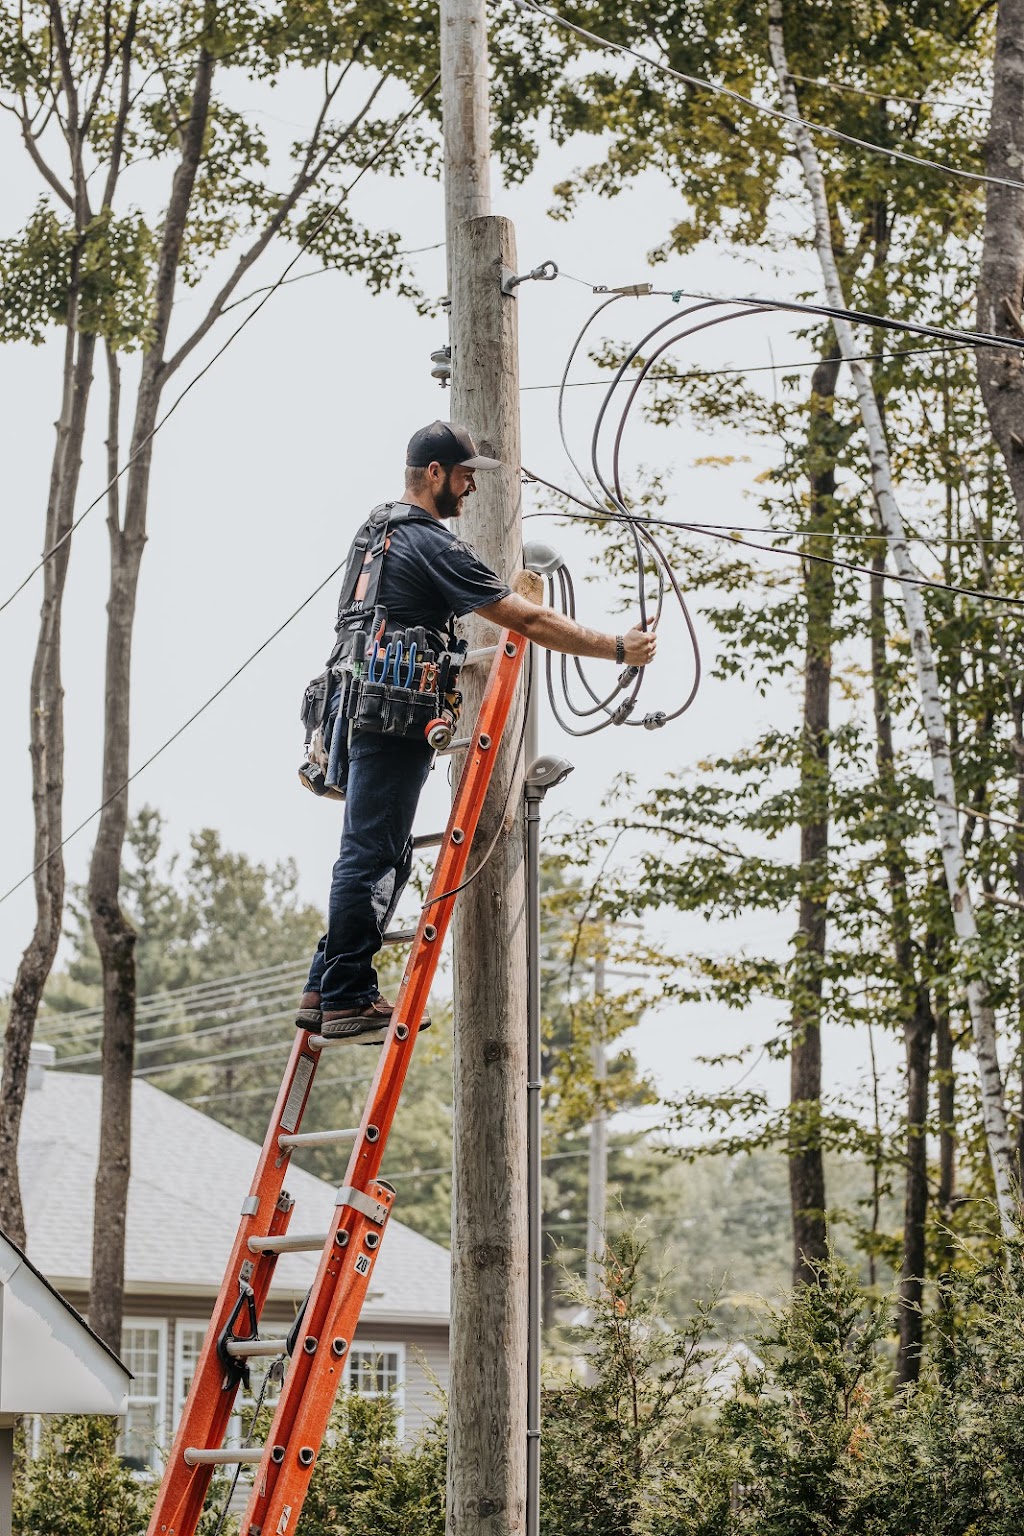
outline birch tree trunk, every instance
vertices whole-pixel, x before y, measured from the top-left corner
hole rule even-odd
[[[794,1284],[814,1283],[818,1265],[828,1258],[826,1193],[821,1131],[821,1026],[824,960],[826,952],[830,766],[829,728],[832,661],[832,622],[835,580],[832,566],[808,560],[805,570],[806,647],[800,793],[800,882],[799,921],[792,972],[788,1162],[792,1224]],[[839,364],[838,357],[822,358],[812,376],[808,443],[809,489],[807,550],[829,553],[834,522],[835,458],[828,437]]]
[[[1024,289],[1024,191],[1010,186],[987,184],[977,308],[978,328],[1019,341],[1024,334],[1020,316]],[[991,114],[984,162],[989,176],[1019,181],[1024,171],[1024,0],[998,0]],[[992,432],[1004,460],[1015,503],[1021,535],[1024,540],[1024,356],[1018,351],[979,347],[976,357],[979,382]]]
[[[832,322],[842,354],[849,366],[868,443],[872,485],[879,521],[899,578],[931,763],[935,817],[956,938],[962,946],[975,946],[978,936],[955,808],[958,802],[944,710],[927,618],[920,589],[906,578],[915,576],[906,540],[900,509],[894,492],[887,443],[870,373],[857,358],[858,348],[851,324],[839,317]],[[993,1174],[1001,1229],[1006,1237],[1017,1233],[1019,1212],[1014,1148],[1007,1120],[994,1014],[981,981],[974,976],[965,984],[980,1080],[984,1128]],[[832,243],[829,203],[822,170],[809,131],[795,120],[786,126],[799,158],[813,211],[815,239],[828,304],[837,308],[847,307]],[[769,48],[786,112],[796,120],[800,112],[785,50],[782,0],[769,0]]]

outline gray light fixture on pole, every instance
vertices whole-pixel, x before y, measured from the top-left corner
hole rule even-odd
[[[531,646],[530,687],[525,740],[525,787],[528,985],[527,998],[527,1054],[528,1232],[529,1236],[528,1287],[527,1475],[526,1536],[538,1536],[540,1525],[540,1396],[542,1313],[541,1084],[540,857],[540,804],[549,789],[563,782],[574,767],[567,759],[552,755],[538,755],[539,698],[536,650]],[[524,547],[524,566],[540,575],[550,575],[563,565],[562,557],[547,544],[532,541]]]

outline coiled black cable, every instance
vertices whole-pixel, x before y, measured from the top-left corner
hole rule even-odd
[[[591,438],[590,461],[594,482],[582,468],[569,443],[564,408],[569,373],[585,337],[599,315],[626,295],[617,293],[603,300],[585,321],[570,349],[558,391],[558,429],[566,456],[593,501],[585,504],[600,512],[603,492],[606,513],[627,527],[635,553],[639,629],[656,631],[663,617],[667,595],[671,593],[681,611],[694,659],[694,679],[683,701],[673,710],[652,712],[639,719],[631,718],[645,679],[645,667],[626,665],[610,693],[603,694],[593,687],[580,657],[571,657],[571,666],[589,701],[575,702],[570,683],[570,657],[559,657],[557,693],[554,657],[549,651],[546,657],[546,689],[552,712],[564,732],[575,737],[590,736],[612,725],[625,724],[655,729],[682,715],[694,702],[701,682],[701,662],[695,626],[667,553],[645,520],[633,512],[622,489],[619,455],[623,433],[636,390],[631,391],[616,434],[610,476],[601,469],[601,432],[617,389],[630,366],[654,336],[693,313],[721,307],[721,301],[703,298],[682,312],[677,311],[647,332],[620,364],[598,410]],[[548,577],[549,601],[569,617],[576,618],[575,595],[571,574],[563,567]],[[683,336],[748,312],[743,310],[704,321],[665,341],[645,366],[645,373],[654,359]],[[647,585],[649,567],[658,582],[653,614],[649,613]],[[571,718],[589,723],[575,726]]]

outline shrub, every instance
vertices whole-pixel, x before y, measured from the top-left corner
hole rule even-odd
[[[635,1238],[627,1235],[607,1257],[605,1289],[592,1305],[593,1320],[580,1334],[589,1361],[588,1383],[574,1379],[544,1394],[542,1457],[541,1526],[544,1536],[631,1536],[663,1531],[666,1536],[712,1536],[723,1530],[730,1499],[727,1471],[709,1455],[710,1441],[703,1418],[706,1407],[707,1313],[703,1309],[685,1330],[672,1329],[662,1322],[659,1292],[645,1290],[638,1279],[645,1249]],[[586,1295],[575,1286],[569,1294],[582,1305]]]
[[[16,1536],[137,1536],[145,1530],[150,1494],[123,1463],[116,1449],[118,1422],[112,1418],[72,1415],[45,1421],[37,1458],[20,1457],[15,1486],[13,1528]]]

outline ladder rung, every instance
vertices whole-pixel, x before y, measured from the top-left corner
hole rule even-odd
[[[498,649],[497,644],[469,650],[462,661],[462,667],[471,666],[490,659],[495,655]]]
[[[352,1141],[358,1136],[358,1127],[303,1133],[282,1134],[278,1138],[278,1144],[281,1149],[298,1147],[327,1145]]]
[[[424,849],[438,847],[443,843],[445,832],[430,833],[413,837],[413,844],[414,850]]]
[[[228,1339],[224,1346],[227,1354],[232,1357],[241,1358],[260,1356],[276,1356],[287,1352],[288,1339],[284,1337],[265,1337],[257,1339]]]
[[[454,753],[458,751],[464,750],[471,745],[472,738],[467,737],[454,740],[445,748],[440,749],[438,755],[444,755]]]
[[[184,1450],[184,1460],[188,1466],[208,1465],[257,1464],[261,1461],[263,1453],[262,1448],[258,1447],[214,1450],[189,1447]]]
[[[417,932],[416,928],[390,930],[383,935],[383,943],[387,946],[413,942]]]
[[[310,1234],[265,1235],[248,1238],[248,1246],[251,1252],[258,1253],[272,1252],[277,1253],[316,1251],[322,1249],[326,1240],[327,1233]]]

